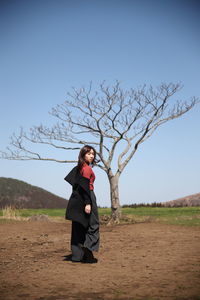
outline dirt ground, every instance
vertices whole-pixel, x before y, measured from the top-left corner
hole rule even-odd
[[[74,263],[66,260],[66,256],[70,254],[70,237],[71,225],[70,221],[60,222],[45,222],[37,221],[33,222],[17,221],[10,223],[1,223],[0,228],[0,299],[5,300],[29,299],[40,300],[81,299],[143,299],[147,300],[160,299],[191,299],[195,300],[200,299],[200,228],[169,225],[154,223],[146,223],[111,226],[101,225],[101,244],[100,251],[94,254],[98,260],[97,264]]]

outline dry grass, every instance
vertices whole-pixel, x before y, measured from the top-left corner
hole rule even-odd
[[[8,221],[46,221],[52,221],[56,222],[67,221],[63,218],[65,217],[49,217],[48,215],[42,214],[36,214],[29,216],[21,216],[21,211],[12,206],[7,206],[3,209],[2,210],[2,217],[1,215],[0,220],[1,222]]]
[[[2,210],[3,214],[2,218],[5,219],[19,220],[23,220],[24,218],[20,216],[20,214],[18,210],[14,207],[10,206],[7,206]]]

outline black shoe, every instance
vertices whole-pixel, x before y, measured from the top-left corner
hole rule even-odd
[[[65,255],[63,260],[66,261],[72,261],[72,254],[68,254],[70,255]]]
[[[84,247],[82,248],[84,252],[83,260],[87,260],[87,259],[91,260],[95,258],[94,257],[92,251],[87,248],[88,247]]]
[[[84,259],[83,257],[82,263],[91,263],[89,264],[93,263],[97,263],[98,261],[98,259],[96,258],[88,258]]]

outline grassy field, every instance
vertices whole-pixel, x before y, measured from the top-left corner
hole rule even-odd
[[[156,207],[139,207],[135,208],[122,208],[122,215],[123,219],[127,222],[135,223],[146,222],[158,222],[162,223],[179,225],[192,226],[200,226],[200,207],[178,207],[174,208]],[[64,218],[65,214],[65,209],[22,209],[18,210],[15,210],[14,215],[19,217],[26,218],[35,215],[47,215],[50,217],[60,218]],[[110,216],[111,208],[99,208],[99,216]],[[3,217],[3,212],[4,211],[0,210],[0,216]],[[6,215],[4,213],[4,219],[6,219]]]
[[[125,216],[132,220],[136,222],[159,222],[163,223],[179,225],[194,226],[200,226],[200,207],[169,207],[171,208],[163,207],[138,207],[136,208],[122,208],[122,216]],[[102,214],[103,215],[110,214],[110,209],[108,208],[101,208],[100,211],[100,215]]]

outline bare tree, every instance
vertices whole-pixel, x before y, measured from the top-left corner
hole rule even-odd
[[[33,147],[28,145],[39,144],[44,144],[59,149],[72,151],[80,149],[84,144],[88,144],[92,145],[96,148],[99,159],[98,167],[105,171],[108,177],[110,188],[111,210],[112,208],[111,219],[117,223],[121,215],[118,186],[119,178],[125,168],[138,149],[139,145],[149,138],[158,127],[168,121],[179,117],[187,112],[191,109],[199,102],[199,98],[193,97],[187,102],[174,100],[174,95],[183,88],[180,83],[175,84],[171,83],[167,84],[163,83],[159,86],[155,88],[144,85],[136,89],[125,90],[121,88],[119,81],[116,81],[112,87],[108,86],[104,82],[99,86],[99,90],[93,92],[91,83],[88,88],[83,87],[79,89],[73,88],[71,93],[68,93],[68,98],[64,103],[53,108],[50,114],[58,119],[58,122],[50,128],[42,125],[32,127],[27,134],[22,127],[19,135],[13,134],[10,145],[7,149],[7,152],[1,152],[1,157],[6,159],[19,160],[43,160],[54,161],[62,163],[73,163],[77,160],[60,160],[54,157],[44,157],[39,153],[33,151]],[[112,163],[117,160],[117,164]]]

